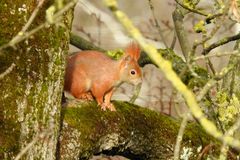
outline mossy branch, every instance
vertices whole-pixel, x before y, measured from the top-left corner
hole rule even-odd
[[[180,121],[177,120],[163,114],[158,113],[145,108],[134,105],[126,102],[114,101],[117,112],[103,111],[97,106],[96,102],[70,103],[64,108],[62,113],[63,119],[63,126],[60,138],[60,151],[61,159],[88,159],[93,155],[99,154],[122,155],[128,158],[133,159],[145,160],[146,159],[172,159],[174,154],[173,152],[179,128],[180,128]],[[219,152],[219,146],[218,142],[214,140],[214,138],[205,133],[199,124],[193,122],[189,123],[186,121],[185,131],[182,140],[183,143],[180,148],[180,156],[184,155],[183,148],[190,150],[193,154],[188,155],[188,159],[194,159],[203,152],[199,148],[204,148],[213,142],[215,148],[208,153],[216,156]]]
[[[192,91],[187,88],[187,87],[181,80],[173,70],[170,62],[164,59],[153,46],[150,45],[145,42],[143,37],[139,31],[132,23],[126,15],[126,14],[119,10],[117,5],[117,1],[115,0],[105,0],[104,2],[113,13],[119,21],[129,33],[140,45],[146,52],[149,56],[157,65],[162,71],[166,77],[178,91],[182,94],[185,99],[188,106],[191,112],[194,116],[200,123],[207,132],[214,137],[229,145],[238,149],[240,149],[240,141],[236,139],[235,140],[232,136],[224,135],[223,135],[221,131],[219,131],[214,123],[206,118],[199,106],[196,100],[196,98]]]

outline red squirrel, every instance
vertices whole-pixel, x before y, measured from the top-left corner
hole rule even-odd
[[[137,85],[142,82],[142,75],[141,70],[137,62],[140,56],[140,50],[139,46],[135,43],[130,43],[125,50],[122,58],[118,60],[114,60],[109,57],[101,52],[91,50],[87,51],[82,51],[69,57],[67,63],[65,78],[64,90],[68,92],[78,99],[91,99],[95,98],[97,102],[101,107],[102,111],[108,109],[112,111],[117,111],[111,102],[110,102],[114,89],[122,83],[127,82],[132,84]]]

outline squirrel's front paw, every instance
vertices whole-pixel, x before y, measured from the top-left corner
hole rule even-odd
[[[101,104],[101,108],[104,112],[107,108],[108,109],[111,111],[116,111],[116,110],[113,104],[111,103],[105,103],[105,102]]]
[[[110,103],[107,108],[111,111],[116,111],[116,109],[112,103]]]

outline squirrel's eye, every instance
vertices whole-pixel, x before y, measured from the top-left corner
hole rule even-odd
[[[135,75],[136,73],[137,72],[133,69],[130,71],[131,75]]]

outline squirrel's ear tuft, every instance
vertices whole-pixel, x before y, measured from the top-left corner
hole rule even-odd
[[[139,45],[135,42],[131,42],[127,47],[125,50],[125,54],[131,56],[135,61],[139,61],[138,60],[140,56],[140,49]]]

